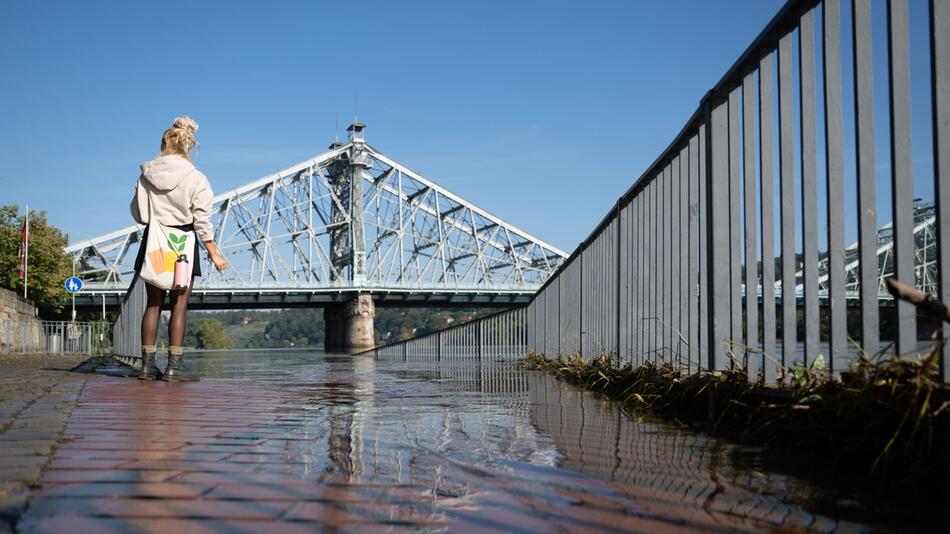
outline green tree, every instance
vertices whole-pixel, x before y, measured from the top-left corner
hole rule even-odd
[[[222,349],[227,348],[232,344],[229,335],[225,332],[221,322],[213,318],[201,318],[194,322],[193,331],[196,339],[195,348],[212,349]]]
[[[72,260],[64,250],[68,243],[68,237],[58,228],[49,224],[45,211],[30,211],[30,235],[28,265],[29,273],[29,281],[28,296],[44,315],[57,313],[68,300],[68,294],[63,287],[64,280],[72,274]],[[21,293],[24,281],[19,276],[19,251],[21,239],[21,229],[24,217],[19,214],[19,206],[15,205],[0,206],[0,286]]]

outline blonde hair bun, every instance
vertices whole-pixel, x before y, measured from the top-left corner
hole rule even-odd
[[[197,122],[188,116],[186,115],[175,118],[172,128],[181,129],[185,130],[192,134],[196,132],[199,126]]]
[[[198,122],[187,116],[180,116],[174,119],[173,126],[165,131],[162,138],[161,149],[163,153],[168,153],[179,154],[187,159],[191,150],[197,145],[197,140],[194,134],[198,128]]]

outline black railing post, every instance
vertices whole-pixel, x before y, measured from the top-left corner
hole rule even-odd
[[[621,234],[622,226],[621,222],[622,202],[622,198],[616,202],[616,222],[617,226],[616,237],[616,329],[616,347],[617,365],[620,365],[621,335],[621,279],[621,268],[622,264],[621,257]]]
[[[933,122],[933,131],[934,177],[936,202],[937,252],[938,298],[946,303],[950,301],[950,36],[950,7],[946,2],[939,0],[931,0],[930,7],[931,71]],[[940,372],[942,380],[946,381],[950,380],[950,343],[946,342],[950,334],[950,328],[945,324],[941,326],[942,343]]]
[[[582,359],[584,355],[584,271],[584,245],[582,242],[581,247],[581,251],[578,255],[579,267],[579,300],[578,304],[579,308],[578,320],[579,324],[579,333],[578,342],[579,340],[578,353]]]
[[[708,95],[703,104],[704,122],[702,126],[705,132],[705,175],[704,179],[705,211],[701,215],[705,232],[705,245],[701,260],[706,263],[705,278],[701,283],[705,282],[704,287],[706,291],[706,323],[702,326],[705,330],[704,334],[707,339],[707,361],[703,362],[709,372],[715,370],[715,359],[716,346],[718,342],[715,327],[715,299],[711,281],[715,267],[712,253],[714,238],[711,213],[713,200],[712,189],[712,147],[711,132],[712,108],[711,104],[712,96]]]

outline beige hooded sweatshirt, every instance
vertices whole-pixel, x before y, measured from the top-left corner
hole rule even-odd
[[[199,239],[203,241],[213,240],[213,232],[210,218],[212,206],[213,193],[207,178],[189,161],[177,155],[163,155],[140,165],[141,172],[130,208],[133,217],[139,224],[147,224],[149,220],[149,197],[153,202],[152,211],[157,221],[164,225],[175,226],[193,224]]]

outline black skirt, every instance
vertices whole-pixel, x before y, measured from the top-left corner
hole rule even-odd
[[[135,272],[139,272],[145,259],[147,238],[149,226],[147,224],[143,234],[146,240],[141,241],[134,265]],[[193,254],[189,259],[193,267],[193,276],[202,276],[199,258],[199,244],[196,236]],[[178,226],[167,226],[185,232],[193,232],[194,228],[193,224]]]

